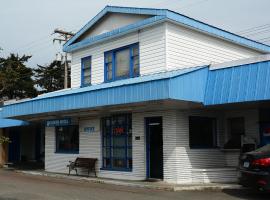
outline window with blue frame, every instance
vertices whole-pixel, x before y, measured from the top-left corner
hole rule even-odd
[[[195,116],[190,116],[189,119],[189,139],[190,147],[193,148],[216,148],[217,146],[217,123],[216,118],[207,117]]]
[[[135,77],[139,76],[139,44],[134,44],[128,46],[117,49],[107,52],[105,52],[105,82],[128,78]]]
[[[78,153],[79,151],[79,129],[77,125],[70,125],[68,126],[61,126],[55,127],[56,141],[56,153]]]
[[[91,85],[91,77],[92,75],[91,70],[92,66],[90,65],[92,65],[91,56],[83,58],[81,60],[81,85],[82,87],[85,86]]]
[[[125,114],[123,115],[115,115],[110,117],[106,117],[102,119],[102,139],[103,165],[103,169],[113,170],[126,171],[132,171],[132,119],[131,114]]]

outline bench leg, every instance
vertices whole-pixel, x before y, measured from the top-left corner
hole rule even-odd
[[[78,172],[76,168],[75,169],[77,177],[78,176]]]

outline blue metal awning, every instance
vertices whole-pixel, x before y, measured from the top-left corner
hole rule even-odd
[[[120,105],[160,100],[177,100],[195,102],[206,106],[233,103],[238,103],[267,100],[270,100],[270,61],[264,61],[250,64],[246,64],[213,70],[206,66],[185,69],[128,79],[81,88],[59,91],[50,93],[28,100],[4,106],[0,113],[0,117],[4,118],[8,118],[54,112],[67,111],[92,108],[106,106]]]
[[[269,100],[270,98],[270,61],[264,61],[250,64],[246,64],[222,69],[213,70],[209,73],[207,81],[207,88],[206,86],[204,105],[214,105],[221,104],[236,103],[256,101]]]
[[[10,127],[23,126],[29,125],[29,123],[25,121],[20,120],[8,119],[0,119],[0,128],[6,128]]]
[[[18,116],[39,114],[44,113],[64,111],[115,105],[134,103],[151,101],[172,99],[197,102],[203,102],[204,98],[204,90],[206,82],[208,70],[207,66],[199,67],[179,70],[134,78],[117,81],[109,83],[105,83],[98,85],[50,93],[28,100],[4,106],[2,112],[2,118],[9,118]]]

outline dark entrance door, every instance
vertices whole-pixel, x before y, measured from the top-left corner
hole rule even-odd
[[[162,117],[154,117],[152,118],[146,118],[146,124],[147,150],[147,174],[148,178],[161,179],[163,179],[163,146],[162,121]]]
[[[18,130],[16,129],[12,129],[9,133],[9,137],[11,141],[10,145],[9,143],[9,147],[8,158],[9,162],[13,162],[15,163],[20,161],[20,134]]]

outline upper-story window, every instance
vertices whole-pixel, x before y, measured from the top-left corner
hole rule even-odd
[[[81,76],[81,85],[82,87],[86,86],[91,85],[91,75],[92,77],[91,70],[92,66],[91,61],[92,63],[91,58],[91,56],[83,58],[81,60],[81,71],[82,69]]]
[[[134,44],[107,52],[105,52],[105,82],[128,78],[135,77],[139,76],[139,46],[138,44]]]

